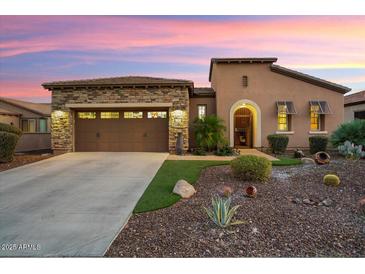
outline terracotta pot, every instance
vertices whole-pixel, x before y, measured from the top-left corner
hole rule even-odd
[[[321,151],[322,152],[317,152],[315,155],[315,159],[316,163],[320,165],[327,164],[330,162],[330,155],[328,153]]]
[[[246,196],[251,198],[255,198],[257,194],[257,190],[255,186],[249,186],[245,188],[245,194]]]

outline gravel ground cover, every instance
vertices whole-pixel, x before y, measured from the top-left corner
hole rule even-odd
[[[273,175],[268,183],[242,182],[233,177],[229,166],[210,167],[204,170],[196,184],[197,193],[190,200],[182,200],[170,208],[134,215],[113,243],[105,256],[114,257],[365,257],[365,220],[358,212],[357,203],[365,194],[365,160],[355,162],[335,159],[327,166],[306,165],[286,167],[273,167]],[[222,229],[217,227],[208,219],[202,208],[210,206],[212,196],[220,191],[224,185],[231,186],[234,190],[232,197],[232,205],[241,205],[236,215],[236,220],[243,220],[248,223]],[[322,182],[323,175],[335,172],[341,179],[341,185],[337,188],[325,186]],[[242,190],[249,184],[255,185],[258,190],[257,198],[245,198]]]
[[[33,154],[19,155],[15,155],[13,161],[9,163],[0,163],[0,172],[6,170],[21,166],[34,162],[49,158],[53,156],[54,155],[50,154],[46,153],[48,154]]]

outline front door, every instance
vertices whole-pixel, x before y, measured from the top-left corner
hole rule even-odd
[[[244,107],[237,109],[234,114],[234,146],[240,148],[252,148],[252,133],[253,117],[252,112],[247,108]]]

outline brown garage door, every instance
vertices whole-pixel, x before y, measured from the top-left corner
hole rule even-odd
[[[164,152],[168,151],[168,110],[153,109],[151,110],[88,110],[76,111],[75,120],[75,151],[115,151],[158,152]]]

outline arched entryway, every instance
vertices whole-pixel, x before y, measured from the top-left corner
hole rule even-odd
[[[250,132],[246,141],[247,146],[240,146],[243,147],[261,147],[261,111],[259,106],[255,102],[248,99],[242,99],[237,101],[232,105],[230,109],[229,126],[229,134],[230,146],[235,147],[240,147],[239,145],[235,145],[235,138],[241,138],[241,141],[243,141],[243,137],[234,137],[239,134],[235,134],[237,128],[239,132],[242,127],[239,121],[235,126],[237,118],[239,120],[240,116],[244,116],[242,118],[243,120],[242,125],[246,125],[245,133],[248,129]],[[246,115],[250,117],[245,118]],[[250,123],[246,122],[250,120]]]
[[[246,107],[242,107],[237,109],[234,113],[234,147],[239,148],[252,148],[253,146],[253,114],[251,110]]]

